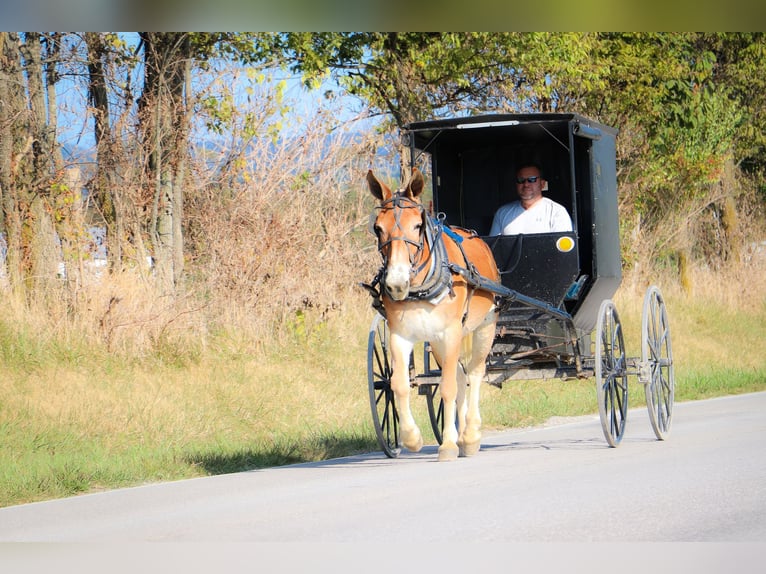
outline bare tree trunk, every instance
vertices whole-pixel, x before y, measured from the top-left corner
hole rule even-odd
[[[106,230],[106,245],[108,268],[112,271],[122,269],[122,243],[125,239],[121,202],[119,196],[121,192],[117,170],[119,159],[116,149],[116,138],[110,122],[110,112],[106,79],[105,62],[107,58],[107,49],[102,33],[86,33],[85,38],[88,49],[89,97],[93,109],[94,119],[94,129],[97,152],[97,170],[92,192],[95,203],[103,219]]]
[[[149,236],[152,241],[156,277],[165,292],[176,292],[183,272],[183,172],[186,168],[189,118],[183,93],[188,88],[191,58],[191,44],[189,34],[177,33],[143,33],[145,68],[145,83],[139,106],[144,142],[148,158],[148,181],[154,182],[149,223]]]
[[[44,35],[44,75],[47,106],[47,131],[50,148],[50,161],[55,183],[51,192],[54,197],[54,205],[59,211],[53,219],[55,230],[61,243],[66,275],[65,279],[71,298],[75,297],[83,276],[83,257],[80,241],[84,228],[84,207],[82,199],[82,190],[81,173],[78,167],[67,168],[64,163],[62,147],[57,141],[58,129],[58,103],[56,88],[59,78],[57,67],[60,62],[62,33],[53,33]]]
[[[54,225],[51,219],[51,191],[50,182],[53,178],[52,163],[53,138],[48,128],[42,56],[41,36],[34,33],[27,33],[22,47],[25,63],[30,112],[29,129],[32,140],[32,156],[31,169],[25,172],[23,180],[29,207],[28,225],[30,229],[31,282],[37,296],[46,297],[55,287],[59,264],[63,262],[60,245],[57,241]]]
[[[167,293],[172,292],[174,287],[172,265],[172,250],[174,207],[173,201],[174,195],[174,187],[173,174],[170,168],[168,158],[165,154],[159,153],[160,163],[157,167],[157,176],[154,201],[152,229],[155,258],[155,271],[162,287]],[[159,126],[158,132],[165,131]],[[162,149],[162,143],[159,143],[160,149]]]
[[[725,197],[724,200],[722,214],[722,221],[724,228],[728,250],[729,260],[735,264],[739,263],[742,250],[742,237],[740,232],[739,217],[735,198],[736,190],[735,168],[733,160],[728,160],[725,165],[723,178],[721,183]]]
[[[61,51],[61,33],[54,33],[46,38],[47,50],[47,58],[45,74],[47,99],[48,105],[48,131],[51,143],[51,155],[55,173],[62,173],[64,169],[64,164],[61,146],[56,144],[55,140],[58,130],[58,107],[56,91],[55,87],[59,79],[56,64],[58,63]]]
[[[0,221],[0,231],[4,234],[5,250],[6,254],[3,262],[10,287],[18,293],[23,289],[22,276],[21,221],[19,217],[13,158],[17,148],[14,127],[24,109],[23,79],[19,51],[19,39],[17,33],[0,32],[0,201],[2,205],[2,221]]]
[[[380,95],[388,102],[388,106],[397,124],[400,129],[414,121],[429,119],[430,107],[415,96],[417,90],[413,89],[421,84],[415,72],[409,55],[407,42],[402,40],[399,32],[391,32],[386,35],[384,45],[389,57],[391,84],[394,95],[394,101],[389,100],[384,96],[386,87],[377,88]],[[411,173],[411,151],[409,147],[400,143],[399,150],[401,179],[403,183],[409,181]]]
[[[189,100],[191,92],[191,67],[192,61],[187,47],[187,56],[183,64],[184,98],[182,111],[179,115],[180,121],[180,132],[176,142],[178,161],[176,183],[173,200],[176,215],[173,219],[173,257],[174,283],[177,289],[183,286],[184,266],[184,246],[183,223],[185,219],[184,212],[184,202],[188,152],[187,145],[192,106]]]

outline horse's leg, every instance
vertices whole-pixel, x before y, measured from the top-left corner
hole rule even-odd
[[[460,443],[460,438],[465,430],[466,424],[467,404],[466,400],[467,392],[467,380],[464,367],[462,363],[458,362],[456,373],[457,393],[456,402],[458,441],[458,446]]]
[[[421,433],[411,413],[410,402],[409,358],[414,346],[411,342],[393,333],[391,339],[392,371],[391,387],[395,397],[396,408],[398,413],[400,433],[402,443],[409,451],[418,452],[423,447],[423,441]]]
[[[458,443],[460,450],[460,456],[470,456],[477,453],[480,447],[481,436],[480,391],[486,367],[486,358],[490,351],[494,340],[495,332],[495,322],[483,323],[473,334],[471,353],[466,363],[466,367],[469,389],[465,428],[461,433]]]
[[[471,336],[463,336],[461,344],[460,358],[457,365],[456,372],[457,395],[456,400],[457,424],[458,438],[457,445],[461,446],[461,438],[465,431],[466,425],[467,403],[466,399],[468,388],[465,366],[466,357],[470,358],[471,340]]]
[[[444,408],[442,442],[438,450],[438,461],[456,460],[459,454],[459,450],[457,445],[458,433],[456,426],[456,402],[458,391],[457,377],[458,363],[461,340],[461,335],[459,329],[452,329],[446,335],[443,343],[442,362],[442,379],[440,385],[440,392]]]

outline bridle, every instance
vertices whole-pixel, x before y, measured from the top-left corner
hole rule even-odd
[[[401,241],[416,248],[414,255],[411,251],[409,255],[412,277],[417,276],[429,263],[430,257],[426,257],[424,261],[418,265],[419,260],[423,259],[423,253],[426,243],[426,234],[428,223],[424,208],[421,203],[401,194],[401,192],[395,192],[391,198],[385,201],[377,208],[381,211],[393,210],[395,224],[394,229],[399,229],[402,233],[397,236],[392,235],[387,241],[381,241],[378,236],[378,248],[384,263],[384,267],[388,267],[388,257],[384,249],[396,241]],[[422,224],[417,242],[404,236],[405,231],[401,224],[401,216],[404,209],[418,209]]]
[[[471,294],[481,283],[481,277],[473,264],[469,262],[462,245],[464,237],[453,231],[444,221],[446,216],[441,212],[434,218],[428,216],[422,203],[404,195],[400,189],[376,208],[381,211],[393,210],[395,224],[393,230],[400,229],[400,235],[392,235],[385,241],[381,241],[381,235],[378,229],[374,230],[378,240],[378,249],[384,262],[371,284],[361,284],[373,296],[373,307],[385,317],[385,311],[381,298],[386,283],[385,278],[390,260],[386,248],[396,241],[403,241],[406,245],[415,247],[415,253],[408,249],[411,278],[415,278],[428,267],[425,276],[419,285],[411,285],[405,301],[427,301],[436,305],[448,294],[454,297],[453,284],[453,274],[462,277],[470,287],[469,295],[466,301],[466,314]],[[417,241],[405,237],[405,230],[400,220],[404,209],[418,209],[422,224]],[[444,235],[448,236],[462,255],[463,264],[450,262],[444,239]],[[468,237],[477,237],[473,231]],[[424,255],[427,245],[428,253]]]
[[[428,216],[422,204],[399,192],[380,204],[378,210],[394,209],[395,228],[402,230],[400,235],[391,237],[385,241],[379,241],[378,247],[384,263],[370,286],[363,284],[371,293],[376,303],[372,306],[381,309],[380,294],[377,290],[377,285],[385,285],[385,276],[389,263],[385,248],[395,241],[401,241],[416,248],[414,254],[410,249],[409,256],[412,278],[416,277],[427,268],[425,276],[419,285],[411,285],[407,300],[424,300],[436,303],[447,293],[452,294],[452,272],[443,237],[443,233],[451,234],[443,223],[444,215],[440,213],[436,220]],[[422,222],[419,238],[415,241],[404,237],[404,229],[401,224],[401,215],[404,209],[415,209],[419,211]],[[429,252],[424,255],[427,246]]]

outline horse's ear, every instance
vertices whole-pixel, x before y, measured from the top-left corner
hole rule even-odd
[[[378,180],[370,169],[366,177],[369,189],[373,196],[381,201],[389,199],[392,195],[390,189],[384,184]]]
[[[408,186],[410,193],[413,198],[418,197],[422,193],[425,184],[423,175],[419,169],[415,167],[412,171],[412,176]]]

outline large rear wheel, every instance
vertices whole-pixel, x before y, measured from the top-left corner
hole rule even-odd
[[[377,313],[371,324],[368,341],[368,355],[367,359],[369,396],[373,422],[380,447],[388,458],[397,458],[401,451],[398,414],[396,410],[394,394],[391,388],[391,380],[392,370],[390,344],[390,334],[386,320]]]
[[[438,444],[442,445],[444,420],[443,421],[444,408],[439,391],[439,384],[424,384],[421,391],[426,397],[428,412],[431,425],[434,436]],[[423,367],[424,375],[431,377],[441,377],[441,370],[433,355],[430,350],[430,343],[425,343],[423,353]]]
[[[670,330],[665,304],[659,289],[655,286],[651,286],[645,295],[642,314],[642,362],[643,376],[641,382],[645,384],[645,395],[650,422],[657,439],[664,440],[670,431],[673,411],[675,385]]]
[[[616,308],[611,300],[603,300],[599,310],[595,344],[595,374],[599,412],[603,432],[609,446],[614,447],[618,446],[624,433],[628,409],[627,367],[623,332]]]
[[[439,385],[427,385],[424,391],[426,398],[430,422],[434,436],[438,444],[441,445],[443,438],[444,414],[444,405],[439,393]]]

